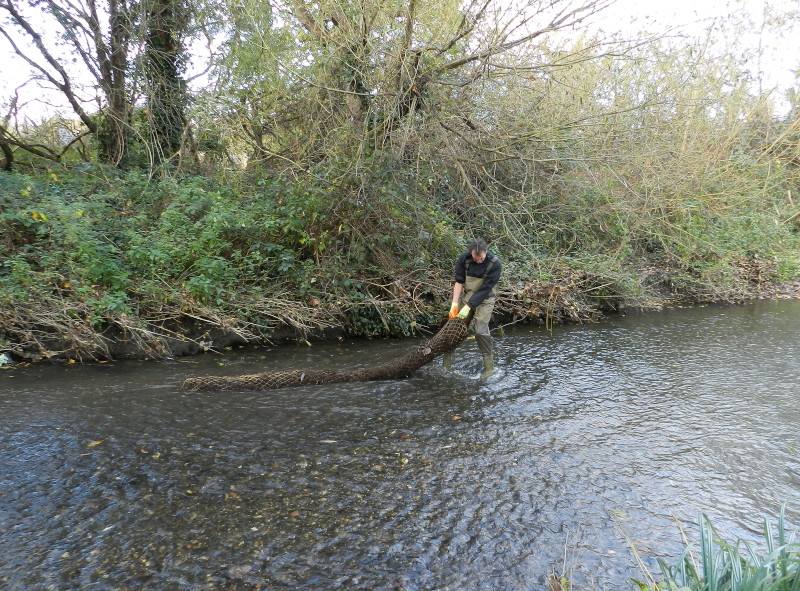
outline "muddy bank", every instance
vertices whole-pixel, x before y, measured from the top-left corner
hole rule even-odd
[[[0,351],[11,363],[49,360],[55,362],[77,361],[81,362],[120,359],[163,359],[222,351],[235,347],[258,347],[326,341],[357,337],[346,318],[332,310],[325,323],[302,325],[278,323],[259,334],[244,328],[234,319],[217,316],[175,315],[166,320],[120,319],[100,330],[94,330],[85,323],[72,321],[49,325],[28,326],[21,330],[22,319],[5,317],[2,329],[7,344]],[[607,316],[634,310],[656,310],[672,306],[715,301],[733,303],[756,299],[800,299],[800,279],[791,282],[773,283],[763,281],[753,282],[734,297],[702,297],[677,289],[666,280],[651,286],[649,299],[633,301],[616,294],[598,295],[596,278],[576,272],[568,278],[548,283],[518,283],[504,286],[498,296],[493,324],[495,328],[520,323],[547,325],[596,322]],[[417,336],[430,336],[447,320],[443,311],[440,324],[421,326],[416,331]],[[420,303],[400,296],[396,301],[385,302],[409,310],[419,308]],[[400,335],[386,334],[391,339]]]
[[[750,299],[800,299],[800,280],[775,284],[769,284],[755,291],[752,295]]]

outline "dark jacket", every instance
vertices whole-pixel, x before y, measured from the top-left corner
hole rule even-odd
[[[483,263],[479,264],[473,260],[470,252],[466,252],[460,256],[455,266],[455,281],[464,285],[467,275],[480,278],[487,274],[482,284],[471,296],[467,302],[470,308],[476,308],[488,298],[500,279],[501,269],[501,262],[499,258],[488,252]],[[491,263],[488,275],[486,272]],[[467,262],[470,264],[467,271]]]

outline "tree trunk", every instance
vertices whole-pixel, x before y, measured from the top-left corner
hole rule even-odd
[[[92,12],[89,19],[94,32],[94,43],[100,66],[101,76],[100,83],[107,101],[107,106],[97,133],[100,146],[100,158],[106,162],[116,166],[125,166],[129,150],[130,136],[129,122],[130,106],[127,94],[127,81],[126,72],[128,65],[128,46],[130,38],[130,20],[125,8],[125,0],[109,0],[109,46],[105,45],[99,26],[99,20],[93,0],[89,1]]]
[[[155,162],[160,163],[168,162],[177,158],[182,144],[185,125],[185,118],[184,114],[186,102],[185,83],[181,77],[185,59],[182,41],[185,8],[180,0],[152,0],[149,11],[146,44],[146,66],[145,71],[148,84],[148,106],[150,129],[150,142]]]
[[[13,151],[9,145],[5,143],[0,143],[0,149],[4,155],[3,170],[7,172],[12,171],[14,159],[14,155]]]

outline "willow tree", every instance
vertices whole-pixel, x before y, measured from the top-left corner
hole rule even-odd
[[[244,160],[252,166],[273,168],[296,157],[302,150],[302,132],[295,127],[304,110],[294,102],[302,96],[302,89],[291,73],[293,67],[301,68],[302,55],[289,29],[274,25],[274,13],[270,4],[245,0],[232,0],[220,7],[217,20],[210,16],[207,20],[218,24],[208,32],[210,36],[223,39],[221,50],[214,58],[212,64],[212,89],[199,97],[194,115],[198,130],[198,150],[210,161],[226,158],[235,164]]]
[[[696,39],[663,39],[619,44],[614,56],[595,51],[591,59],[572,59],[594,43],[582,39],[576,46],[549,55],[550,71],[528,78],[508,79],[502,98],[494,93],[488,110],[508,120],[503,135],[519,139],[516,145],[509,143],[502,153],[518,157],[491,171],[498,184],[512,187],[515,179],[527,178],[529,185],[521,192],[506,191],[498,218],[545,251],[563,253],[593,253],[595,266],[611,260],[656,276],[686,274],[687,287],[702,297],[739,274],[746,260],[748,270],[766,268],[783,246],[794,215],[798,176],[790,161],[797,156],[796,118],[776,112],[775,93],[758,88],[747,53],[738,53],[732,44],[713,45],[721,25]],[[725,24],[735,30],[741,24],[733,19]],[[539,175],[522,176],[538,169]]]
[[[538,0],[510,3],[487,0],[464,3],[451,0],[390,2],[330,0],[312,3],[299,0],[271,4],[262,0],[238,0],[235,9],[248,23],[233,28],[228,63],[237,63],[238,75],[230,76],[231,69],[222,68],[218,93],[227,108],[243,116],[251,138],[263,154],[278,155],[283,161],[304,168],[340,155],[347,160],[379,151],[401,158],[409,157],[418,141],[435,142],[438,135],[452,136],[451,127],[469,134],[483,116],[481,95],[501,78],[546,67],[530,49],[561,30],[572,30],[610,4],[612,0],[566,1]],[[236,94],[238,105],[228,101],[229,93]],[[287,37],[297,44],[287,47]],[[519,64],[520,55],[529,61]],[[246,75],[241,66],[248,63]]]

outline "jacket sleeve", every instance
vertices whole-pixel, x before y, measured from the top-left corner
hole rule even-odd
[[[455,265],[454,272],[454,279],[456,283],[464,284],[466,280],[465,271],[465,258],[470,253],[465,253],[460,256],[457,261]]]
[[[499,258],[494,257],[494,263],[490,271],[481,285],[470,298],[468,302],[467,302],[470,308],[475,308],[484,302],[490,295],[492,291],[499,281],[501,272],[501,262]]]

